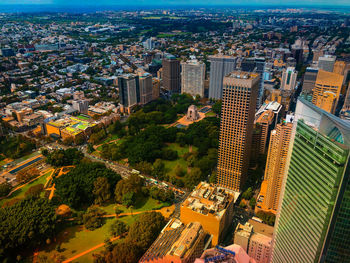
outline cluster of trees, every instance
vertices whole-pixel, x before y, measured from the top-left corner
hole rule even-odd
[[[16,178],[17,182],[19,183],[23,183],[28,181],[33,178],[38,177],[40,175],[40,171],[35,167],[31,168],[22,170],[17,173]]]
[[[1,139],[0,142],[0,154],[2,154],[9,158],[16,159],[21,157],[31,152],[36,146],[36,145],[35,141],[27,138],[27,137],[20,135],[13,137],[6,137]]]
[[[65,150],[63,149],[55,150],[50,153],[46,150],[41,151],[45,157],[46,155],[46,162],[56,167],[61,166],[74,165],[80,163],[84,156],[84,154],[77,149],[75,148],[69,148]]]
[[[56,218],[54,206],[46,199],[38,198],[31,196],[11,206],[0,209],[0,261],[5,262],[14,262],[17,257],[18,261],[20,258],[19,254],[24,250],[30,248],[35,248],[44,242],[49,243],[51,238],[53,237],[56,232]]]
[[[89,139],[89,143],[94,144],[94,145],[100,142],[107,137],[107,134],[104,128],[101,128],[100,130],[93,133],[91,135]]]
[[[129,132],[132,136],[137,133],[142,129],[150,125],[166,124],[173,123],[177,118],[177,114],[181,114],[186,113],[189,106],[196,103],[190,95],[184,94],[173,94],[170,102],[169,100],[159,99],[150,103],[143,107],[143,109],[138,111],[130,116],[128,123]]]
[[[108,250],[103,253],[99,255],[95,255],[95,262],[104,263],[133,263],[138,261],[148,248],[152,244],[159,234],[165,223],[164,217],[160,213],[156,212],[150,212],[141,214],[137,221],[130,226],[129,231],[125,239],[121,242],[118,242],[115,246],[110,246]],[[122,227],[124,226],[119,226],[122,231],[126,230]]]
[[[113,190],[121,177],[120,175],[109,169],[107,169],[105,165],[101,163],[91,162],[82,162],[76,166],[76,167],[66,174],[54,179],[56,189],[56,193],[60,198],[62,202],[75,208],[79,208],[83,205],[90,205],[95,202],[100,203],[108,200],[113,193]]]
[[[164,202],[171,202],[174,198],[174,194],[171,190],[167,190],[161,189],[155,186],[149,188],[145,186],[144,179],[134,174],[129,177],[129,178],[121,180],[117,183],[114,194],[115,194],[115,201],[120,204],[122,204],[128,207],[130,206],[134,206],[139,199],[143,199],[149,196],[157,200]]]
[[[260,212],[257,212],[256,216],[260,218],[264,223],[270,225],[270,226],[274,226],[275,221],[276,217],[273,213],[266,212],[262,211],[258,211]]]
[[[168,149],[162,149],[166,146],[165,143],[168,142],[174,142],[176,137],[177,128],[166,128],[162,126],[151,125],[146,128],[138,133],[132,136],[128,136],[119,144],[104,144],[101,151],[102,157],[113,160],[118,160],[126,157],[131,165],[144,161],[152,163],[158,158],[171,159],[177,158],[177,153]]]
[[[0,184],[0,197],[4,197],[8,195],[10,192],[12,188],[12,186],[7,182],[3,182],[5,183]]]

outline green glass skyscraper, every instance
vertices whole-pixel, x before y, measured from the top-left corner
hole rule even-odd
[[[297,105],[288,161],[287,168],[287,175],[282,187],[280,207],[278,211],[274,237],[272,263],[279,263],[291,262],[295,263],[334,262],[350,262],[350,188],[349,177],[350,171],[349,162],[350,134],[350,124],[320,109],[311,103],[300,98]]]

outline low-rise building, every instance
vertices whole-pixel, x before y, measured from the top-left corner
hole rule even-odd
[[[203,182],[202,181],[181,205],[181,214],[180,218],[183,223],[188,224],[194,220],[198,221],[203,227],[207,231],[213,236],[213,245],[216,245],[223,240],[224,237],[233,217],[233,206],[240,193],[216,186]]]
[[[207,249],[211,243],[211,236],[202,227],[200,223],[196,222],[192,222],[186,225],[181,222],[177,219],[172,219],[164,228],[156,240],[146,252],[140,260],[139,263],[159,263],[163,262],[182,263],[191,263],[202,254],[203,250]]]

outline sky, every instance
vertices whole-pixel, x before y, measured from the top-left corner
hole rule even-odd
[[[331,0],[333,1],[325,0],[252,0],[248,1],[236,0],[132,0],[134,1],[126,0],[0,0],[0,5],[40,5],[79,6],[93,5],[94,6],[118,6],[137,5],[144,6],[161,5],[165,6],[178,5],[204,6],[209,5],[249,5],[264,6],[262,5],[287,6],[289,5],[294,6],[330,6],[330,4],[333,6],[350,6],[350,0]]]

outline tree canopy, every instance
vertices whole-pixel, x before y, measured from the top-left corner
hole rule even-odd
[[[66,174],[65,174],[54,180],[56,189],[56,194],[61,198],[62,202],[71,206],[77,208],[84,204],[90,205],[94,202],[94,197],[93,193],[95,185],[94,184],[97,178],[102,177],[107,178],[110,189],[111,194],[117,183],[121,178],[121,176],[113,171],[106,168],[104,164],[100,163],[92,162],[82,163],[76,166],[76,167]]]
[[[33,197],[29,197],[11,206],[3,208],[0,208],[0,259],[4,260],[7,257],[15,257],[23,248],[35,247],[44,242],[55,234],[56,228],[56,220],[55,209],[51,203],[46,199]]]

